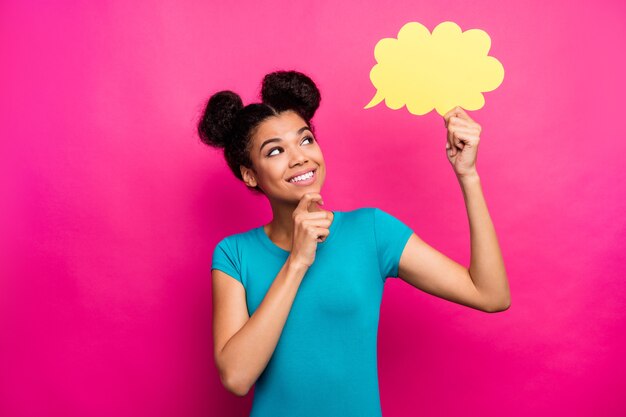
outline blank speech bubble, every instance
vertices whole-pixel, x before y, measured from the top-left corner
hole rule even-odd
[[[406,105],[408,111],[415,115],[424,115],[434,108],[441,116],[457,105],[468,110],[476,110],[484,107],[485,101],[482,93],[494,90],[502,83],[504,76],[504,68],[496,58],[487,55],[491,45],[491,40],[488,34],[480,29],[471,29],[463,32],[455,22],[447,21],[441,23],[430,33],[426,27],[417,22],[409,22],[400,29],[397,38],[383,38],[376,44],[374,53],[377,64],[370,70],[370,80],[377,90],[375,97],[363,108],[367,109],[375,106],[384,100],[388,108],[396,110]]]

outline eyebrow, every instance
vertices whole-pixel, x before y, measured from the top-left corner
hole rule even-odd
[[[272,138],[263,142],[260,148],[260,152],[262,152],[263,147],[267,144],[271,143],[272,142],[282,141],[282,139],[280,138]],[[311,131],[309,126],[304,126],[302,127],[296,132],[298,136],[299,135],[306,130],[307,130]]]

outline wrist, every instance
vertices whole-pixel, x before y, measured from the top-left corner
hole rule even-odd
[[[288,257],[287,261],[288,265],[288,269],[294,272],[299,273],[306,273],[309,267],[310,266],[306,264],[293,258],[292,259],[291,253]]]
[[[468,183],[479,182],[480,178],[477,172],[475,170],[474,172],[461,175],[457,175],[459,182],[464,183]]]

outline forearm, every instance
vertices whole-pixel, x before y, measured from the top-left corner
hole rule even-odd
[[[293,263],[289,257],[277,275],[260,305],[244,325],[226,344],[221,353],[221,360],[224,366],[229,389],[239,395],[245,395],[254,384],[267,365],[276,347],[301,282],[308,268],[299,264]]]
[[[479,176],[475,175],[459,178],[465,202],[469,220],[471,243],[471,260],[469,270],[471,278],[479,292],[485,296],[486,303],[492,308],[497,310],[507,308],[510,304],[510,291],[504,263],[494,226],[490,217],[483,194]]]

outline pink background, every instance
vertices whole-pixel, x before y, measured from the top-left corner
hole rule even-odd
[[[272,216],[265,198],[254,196],[230,173],[220,152],[205,147],[197,138],[194,126],[206,99],[215,91],[232,88],[248,103],[256,100],[263,74],[278,69],[296,69],[311,75],[322,91],[322,104],[314,119],[329,170],[323,194],[327,208],[341,210],[375,205],[397,216],[434,247],[467,267],[470,257],[469,228],[461,191],[445,155],[445,126],[434,111],[422,117],[380,106],[363,110],[376,91],[368,80],[377,40],[395,36],[404,23],[416,20],[430,29],[449,19],[464,29],[483,28],[492,38],[491,54],[505,66],[504,82],[496,91],[485,93],[486,106],[469,114],[483,127],[478,162],[484,192],[505,259],[512,292],[512,308],[500,314],[487,314],[425,294],[400,280],[388,280],[380,316],[379,367],[382,408],[385,416],[581,416],[626,414],[625,259],[625,138],[623,120],[626,69],[624,55],[626,7],[619,1],[570,2],[426,1],[363,2],[354,0],[339,2],[154,2],[47,2],[3,1],[0,6],[1,102],[0,195],[0,416],[239,416],[247,415],[253,395],[239,398],[222,388],[213,361],[210,266],[212,250],[221,237],[269,222]]]

